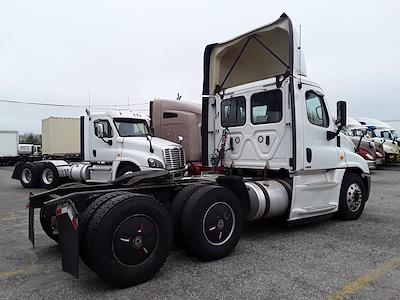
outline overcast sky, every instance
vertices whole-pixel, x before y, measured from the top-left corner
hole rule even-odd
[[[398,102],[398,73],[400,69],[400,22],[398,1],[220,1],[137,1],[131,0],[95,1],[47,1],[0,1],[0,99],[84,105],[88,104],[88,91],[91,90],[91,105],[126,104],[129,96],[133,109],[147,110],[147,104],[143,104],[154,98],[165,98],[174,99],[179,91],[184,100],[201,103],[203,48],[208,44],[227,40],[242,33],[275,20],[285,11],[296,25],[302,24],[302,42],[306,60],[308,77],[321,85],[332,109],[337,100],[348,100],[348,114],[352,116],[366,116],[382,119],[400,119],[400,106]],[[41,132],[41,119],[51,116],[79,116],[84,109],[66,109],[0,103],[0,129]]]

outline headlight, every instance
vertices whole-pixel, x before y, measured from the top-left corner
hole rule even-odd
[[[148,161],[148,163],[149,167],[154,168],[164,168],[163,163],[158,160],[153,158],[149,158]]]
[[[383,158],[383,155],[378,151],[376,151],[376,153],[377,157],[382,158]]]
[[[367,153],[366,155],[365,153],[366,158],[369,160],[374,160],[374,158],[371,154]]]

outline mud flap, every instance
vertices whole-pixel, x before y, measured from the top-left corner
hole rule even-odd
[[[32,245],[33,249],[35,245],[34,238],[34,208],[30,207],[29,206],[28,217],[29,215],[28,228],[28,235],[29,239],[32,243]]]
[[[61,248],[62,256],[62,270],[72,275],[77,278],[79,277],[79,240],[78,223],[77,212],[72,202],[68,203],[65,203],[57,207],[56,212],[57,227],[59,234],[59,240]]]

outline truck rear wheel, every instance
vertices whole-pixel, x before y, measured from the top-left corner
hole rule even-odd
[[[152,198],[144,195],[136,194],[123,194],[109,200],[99,207],[90,220],[89,226],[86,235],[86,254],[90,261],[91,267],[104,281],[112,286],[121,288],[135,285],[147,281],[157,273],[164,263],[172,246],[173,230],[171,218],[163,206]]]
[[[181,228],[183,240],[189,252],[196,255],[202,259],[208,261],[219,259],[228,255],[236,246],[240,238],[242,231],[244,222],[244,218],[241,205],[236,195],[231,191],[223,187],[217,186],[204,186],[191,195],[184,206],[181,218]]]
[[[177,193],[172,202],[169,208],[169,211],[173,222],[174,230],[174,240],[179,244],[181,244],[181,230],[180,232],[181,225],[180,227],[181,221],[181,214],[184,206],[189,197],[197,190],[203,186],[203,185],[198,184],[194,184],[185,187]]]
[[[120,192],[113,192],[105,194],[101,196],[94,200],[80,216],[79,219],[79,240],[80,256],[84,263],[91,269],[91,263],[87,257],[85,247],[86,235],[87,231],[91,218],[94,214],[104,203],[117,196],[124,195],[128,198],[132,198],[133,193],[118,191]]]
[[[53,189],[60,185],[61,183],[61,179],[59,176],[57,168],[51,163],[44,163],[41,168],[40,175],[40,182],[42,187],[46,189]]]
[[[57,232],[56,224],[55,219],[55,215],[51,215],[47,214],[45,209],[41,207],[40,212],[40,223],[44,232],[46,233],[46,235],[56,242],[59,243],[59,236]]]
[[[364,209],[366,198],[366,189],[363,181],[359,174],[349,173],[344,176],[341,188],[339,203],[339,207],[337,215],[339,219],[346,220],[351,220],[358,219],[361,215]]]
[[[39,187],[40,183],[39,176],[39,170],[40,172],[38,165],[28,162],[23,165],[21,169],[20,180],[21,185],[26,188],[34,188]]]

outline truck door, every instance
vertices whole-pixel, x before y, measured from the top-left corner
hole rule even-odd
[[[336,168],[343,158],[339,156],[337,145],[337,139],[327,140],[327,131],[335,131],[335,126],[329,116],[329,112],[325,103],[323,94],[319,89],[313,86],[304,85],[305,93],[302,95],[304,100],[302,104],[304,105],[303,114],[304,112],[304,120],[303,124],[304,128],[304,170],[323,170]]]
[[[118,134],[114,132],[109,120],[105,119],[98,119],[93,121],[90,131],[92,134],[91,142],[90,161],[99,161],[110,162],[114,161],[117,157],[118,148],[117,143]],[[100,137],[95,125],[99,123],[103,124],[104,132],[104,136]]]
[[[327,109],[322,92],[316,87],[307,85],[303,85],[302,91],[304,92],[300,94],[296,103],[299,115],[303,116],[303,145],[299,139],[298,147],[304,147],[299,153],[303,153],[302,171],[301,171],[293,177],[293,188],[291,208],[289,218],[290,221],[320,215],[325,213],[328,214],[337,211],[338,205],[341,182],[345,171],[343,167],[344,161],[344,156],[337,146],[337,139],[327,140],[327,131],[335,131],[336,129]]]

